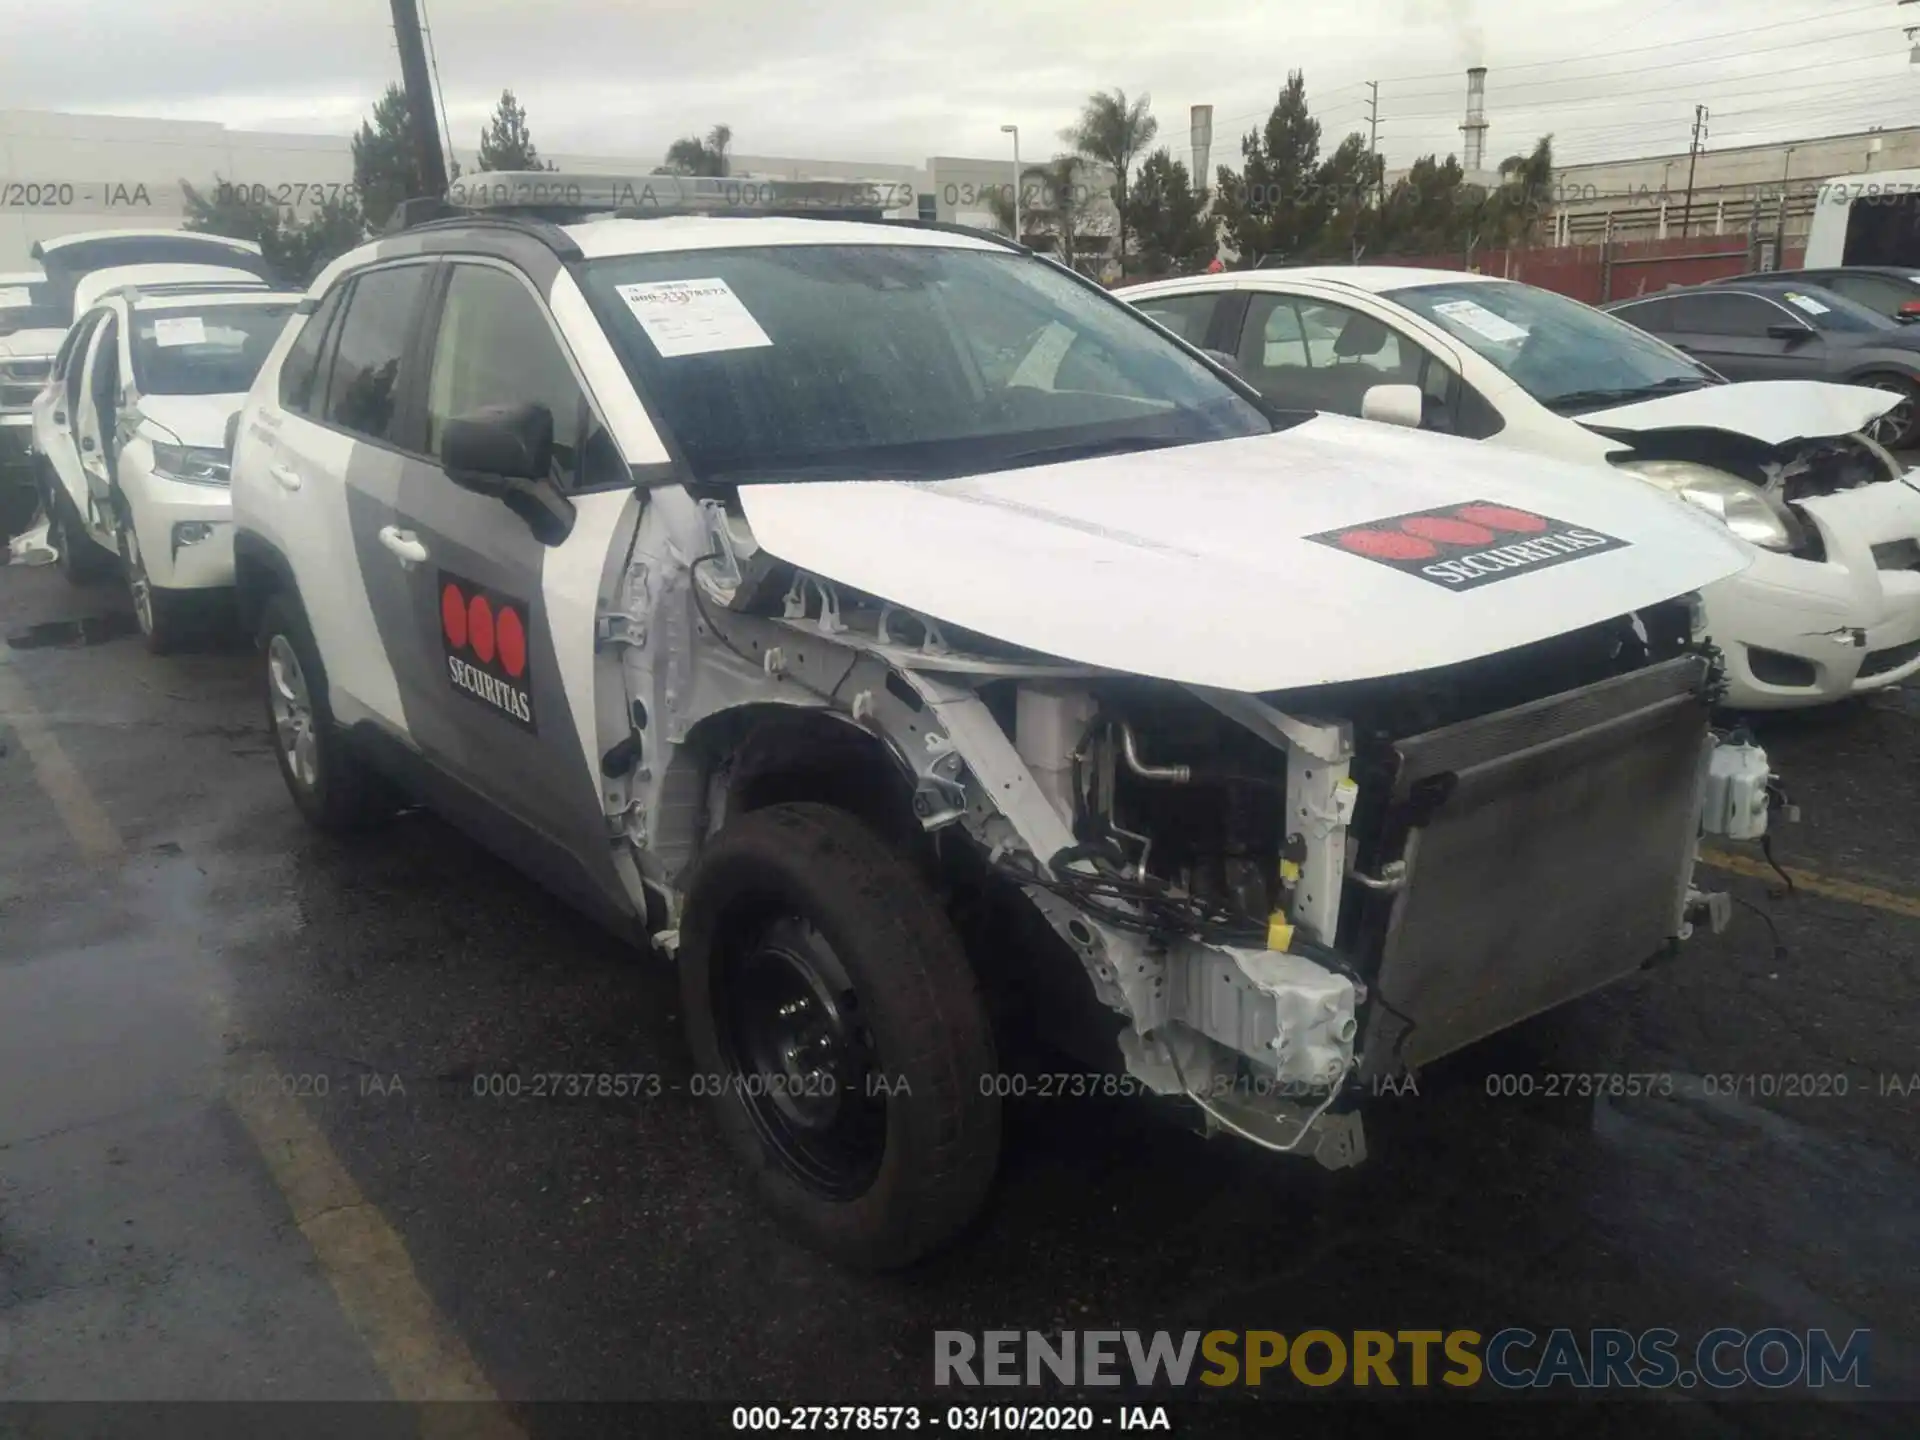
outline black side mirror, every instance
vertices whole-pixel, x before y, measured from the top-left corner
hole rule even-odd
[[[441,439],[441,454],[444,471],[452,482],[475,493],[500,500],[525,522],[544,545],[558,545],[570,534],[576,514],[573,504],[552,482],[553,417],[545,405],[516,403],[490,406],[447,420]]]
[[[1235,374],[1244,378],[1244,371],[1237,357],[1221,350],[1206,348],[1202,352],[1220,365]]]
[[[1767,332],[1768,337],[1793,343],[1803,343],[1817,334],[1813,327],[1789,321],[1769,325]]]

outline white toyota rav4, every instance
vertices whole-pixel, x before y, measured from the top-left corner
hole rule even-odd
[[[545,882],[677,963],[690,1042],[726,1135],[769,1203],[813,1243],[854,1264],[901,1265],[949,1239],[979,1207],[996,1169],[1007,1035],[1035,1033],[1078,1059],[1080,1090],[1173,1096],[1212,1128],[1339,1167],[1364,1157],[1360,1105],[1373,1083],[1549,1013],[1667,954],[1726,903],[1693,885],[1702,830],[1753,837],[1766,826],[1765,756],[1709,730],[1718,661],[1701,639],[1697,589],[1743,569],[1752,553],[1716,522],[1633,480],[1346,418],[1272,412],[1248,385],[1055,262],[956,227],[880,221],[887,187],[547,175],[480,177],[324,271],[264,367],[242,414],[233,463],[237,584],[265,656],[260,679],[281,769],[298,808],[323,828],[355,827],[421,797]]]

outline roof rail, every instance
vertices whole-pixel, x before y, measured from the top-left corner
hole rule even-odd
[[[511,213],[480,213],[448,207],[444,213],[421,212],[431,216],[400,228],[409,234],[442,229],[466,229],[478,226],[508,229],[527,235],[541,242],[563,261],[572,261],[584,258],[580,247],[558,224],[536,217]],[[390,226],[388,233],[400,233]]]

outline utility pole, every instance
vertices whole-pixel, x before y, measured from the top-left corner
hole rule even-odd
[[[437,120],[433,89],[416,0],[390,0],[394,26],[401,61],[411,135],[415,152],[415,176],[422,195],[445,196],[449,187]]]
[[[1376,206],[1383,210],[1385,197],[1384,170],[1380,164],[1378,146],[1378,80],[1366,82],[1370,92],[1368,103],[1369,143],[1369,154],[1374,165],[1376,180]]]
[[[1690,148],[1688,182],[1683,210],[1682,229],[1683,238],[1690,234],[1690,219],[1697,160],[1706,131],[1709,112],[1705,104],[1697,104]]]

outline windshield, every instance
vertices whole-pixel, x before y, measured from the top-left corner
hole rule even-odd
[[[0,279],[0,336],[26,330],[65,328],[69,322],[65,307],[61,305],[54,286],[44,279]]]
[[[810,245],[623,256],[587,264],[584,285],[639,386],[699,477],[724,481],[947,476],[1129,450],[1266,433],[1275,426],[1255,405],[1124,304],[1090,290],[1048,262],[1009,252],[914,245]]]
[[[294,308],[290,301],[271,305],[216,305],[135,311],[131,348],[135,385],[143,395],[202,395],[242,393],[248,390]]]
[[[1497,366],[1543,405],[1564,413],[1692,389],[1718,382],[1714,374],[1673,348],[1617,318],[1552,292],[1511,282],[1465,282],[1417,286],[1385,292],[1387,297],[1435,324]]]
[[[1810,287],[1764,292],[1770,297],[1786,304],[1817,329],[1828,332],[1845,333],[1904,329],[1900,324],[1830,290]]]

